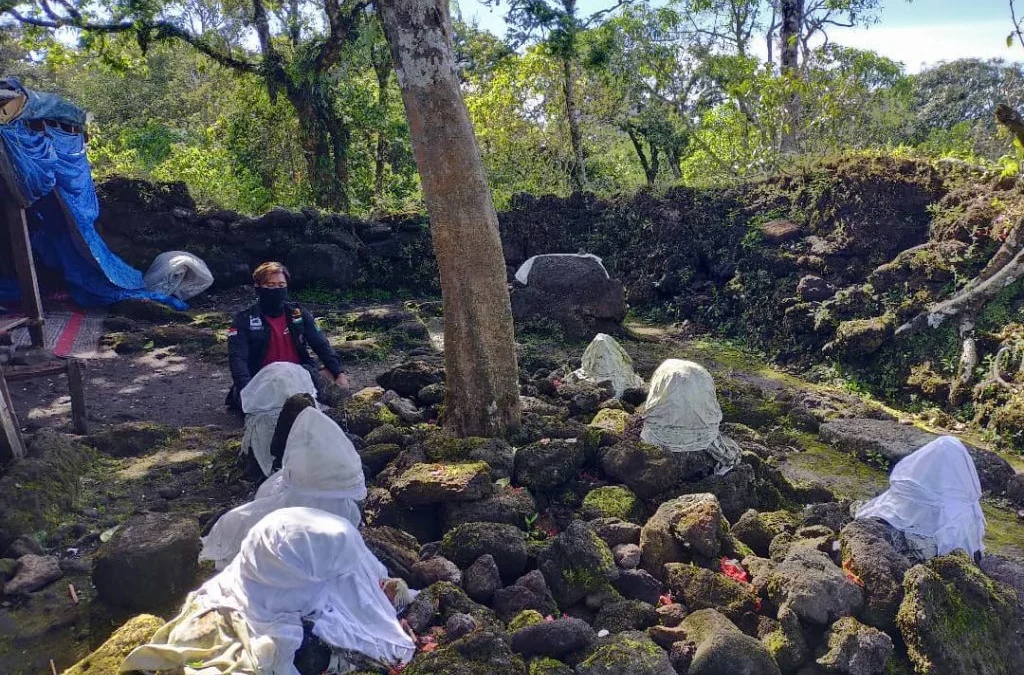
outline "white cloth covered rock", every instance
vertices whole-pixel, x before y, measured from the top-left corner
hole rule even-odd
[[[705,452],[715,460],[718,474],[724,474],[740,461],[741,451],[737,444],[720,433],[722,414],[716,395],[713,379],[706,369],[694,362],[669,358],[661,364],[652,376],[649,392],[643,410],[644,423],[641,435],[643,441],[663,447],[673,452]]]
[[[902,532],[918,557],[925,559],[962,549],[971,554],[984,550],[983,540],[986,523],[980,504],[981,490],[978,475],[970,455],[964,444],[952,436],[943,436],[923,446],[896,464],[889,477],[890,489],[858,508],[856,518],[878,518]]]
[[[335,422],[315,408],[307,408],[298,415],[287,439],[281,469],[261,485],[253,501],[238,507],[221,516],[203,542],[200,560],[213,560],[218,569],[223,569],[235,556],[249,530],[266,515],[281,508],[299,506],[315,508],[340,516],[358,527],[361,517],[358,502],[366,498],[367,492],[360,458],[350,440]]]
[[[150,642],[133,651],[122,664],[121,671],[166,671],[198,675],[299,675],[292,661],[303,640],[302,619],[313,621],[313,633],[334,649],[356,651],[388,667],[407,663],[415,653],[415,646],[398,621],[395,608],[380,585],[387,577],[386,569],[367,548],[355,525],[343,518],[315,509],[295,507],[277,510],[259,521],[245,538],[238,556],[228,567],[190,595],[178,616],[158,631]]]
[[[595,383],[610,380],[613,386],[615,397],[621,397],[625,390],[644,386],[642,378],[634,372],[632,358],[613,337],[604,333],[598,333],[585,350],[582,359],[582,367],[570,374],[569,381],[585,381]]]

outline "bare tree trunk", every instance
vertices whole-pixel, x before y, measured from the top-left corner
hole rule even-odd
[[[300,140],[306,162],[309,182],[315,204],[322,208],[347,212],[351,209],[348,194],[348,162],[349,130],[342,120],[331,110],[318,100],[319,94],[314,87],[298,89],[288,86],[288,97],[296,111],[299,122]]]
[[[387,118],[387,109],[389,104],[388,85],[392,69],[390,55],[385,52],[379,53],[375,45],[372,58],[378,85],[378,106],[382,112],[385,122]],[[374,186],[373,201],[376,206],[382,200],[384,188],[384,173],[386,160],[387,142],[386,130],[382,128],[378,132],[376,141],[374,175]]]
[[[641,163],[649,187],[653,187],[655,183],[658,169],[657,150],[652,144],[651,150],[652,156],[649,160],[644,150],[642,143],[642,139],[635,129],[626,124],[626,131],[631,141]]]
[[[794,80],[799,76],[798,67],[800,40],[800,32],[803,21],[804,0],[780,0],[780,64],[782,74]],[[785,105],[784,127],[780,140],[780,150],[784,153],[794,153],[799,151],[799,144],[797,132],[801,115],[801,105],[798,94],[793,93]]]
[[[587,189],[588,183],[586,174],[582,136],[579,124],[578,111],[576,106],[575,79],[571,60],[563,57],[563,86],[573,159],[571,175],[574,191],[581,192]]]
[[[520,426],[521,416],[512,316],[497,220],[475,136],[462,96],[452,51],[452,27],[446,0],[383,0],[377,4],[392,55],[407,114],[416,161],[431,222],[432,239],[440,273],[445,322],[446,407],[444,425],[463,435],[494,436]]]

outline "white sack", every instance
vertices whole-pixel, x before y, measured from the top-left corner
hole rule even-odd
[[[603,265],[602,259],[592,254],[544,254],[542,255],[534,256],[528,259],[520,266],[515,275],[515,279],[520,283],[524,285],[528,285],[530,273],[536,260],[546,257],[566,257],[591,258],[597,261],[597,262],[605,272],[606,277],[609,276]]]
[[[889,476],[890,488],[858,509],[855,518],[879,518],[907,535],[909,540],[918,550],[934,548],[934,555],[944,555],[961,548],[971,554],[984,550],[983,540],[986,523],[980,504],[981,486],[973,461],[964,445],[955,437],[943,436],[920,448],[897,463]],[[914,538],[925,541],[916,544]]]
[[[157,256],[144,276],[145,287],[148,291],[176,297],[182,300],[187,300],[203,292],[213,284],[214,278],[204,261],[192,254],[180,251],[163,252]]]
[[[302,365],[285,362],[274,362],[261,369],[240,392],[242,408],[246,415],[241,450],[242,456],[251,452],[266,477],[272,473],[273,458],[270,452],[271,443],[281,409],[288,398],[296,394],[305,393],[316,399],[316,389],[310,374]]]
[[[253,501],[238,507],[221,516],[203,541],[200,560],[213,560],[218,570],[223,569],[236,555],[248,531],[267,514],[282,508],[297,506],[316,508],[339,516],[358,526],[362,520],[358,502],[366,498],[367,492],[360,458],[350,440],[335,422],[315,408],[307,408],[298,415],[287,439],[281,469],[260,486]]]
[[[631,357],[612,336],[599,332],[588,346],[582,357],[582,367],[569,375],[570,381],[586,381],[594,383],[611,380],[616,397],[620,397],[626,389],[644,386],[642,378],[635,373]]]
[[[647,399],[643,409],[644,424],[640,439],[675,452],[706,452],[716,461],[718,474],[725,473],[740,461],[741,451],[735,442],[721,435],[719,428],[722,416],[711,375],[700,365],[689,361],[670,359],[663,362],[653,374]]]
[[[135,649],[121,666],[121,671],[167,669],[170,663],[185,675],[299,675],[292,660],[303,639],[302,618],[313,620],[313,632],[331,647],[355,651],[388,665],[406,664],[415,654],[415,645],[398,622],[395,609],[379,584],[388,576],[385,568],[367,548],[355,526],[345,519],[316,509],[297,507],[276,510],[257,523],[243,542],[239,555],[228,567],[203,585],[187,602],[183,612],[192,610],[191,616],[179,616],[173,623],[200,623],[195,607],[239,615],[244,622],[243,631],[221,631],[217,637],[238,642],[220,648],[233,656],[227,663],[191,662],[186,655],[191,644],[171,642],[161,630],[150,644]]]

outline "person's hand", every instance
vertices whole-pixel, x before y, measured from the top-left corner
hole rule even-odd
[[[335,382],[339,387],[346,388],[348,387],[348,381],[347,377],[345,373],[339,373],[334,379]]]

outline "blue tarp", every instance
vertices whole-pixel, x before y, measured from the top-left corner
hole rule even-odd
[[[167,304],[178,309],[186,309],[187,305],[177,298],[146,291],[142,273],[129,265],[108,248],[94,227],[99,208],[82,135],[64,132],[59,127],[47,126],[42,133],[29,128],[22,116],[10,124],[0,125],[0,138],[13,167],[19,187],[31,204],[27,211],[31,242],[36,259],[43,265],[60,270],[68,285],[71,296],[82,307],[104,306],[126,299],[149,299]],[[53,95],[40,96],[22,88],[37,105],[33,114],[53,114],[62,122],[84,124],[84,112],[62,99],[52,100]],[[10,300],[14,284],[3,281],[0,285],[0,299]]]

